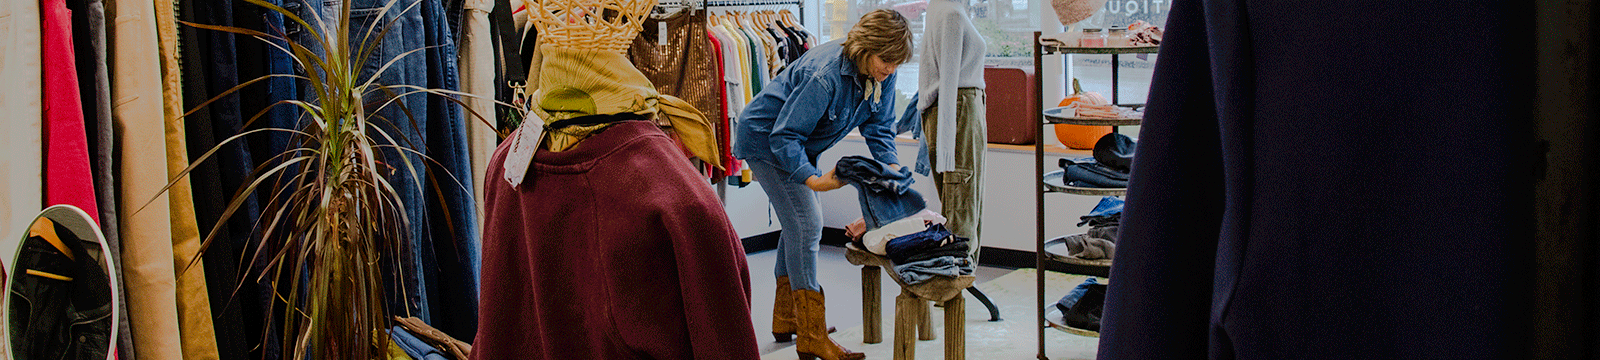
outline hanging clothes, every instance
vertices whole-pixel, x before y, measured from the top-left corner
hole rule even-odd
[[[271,286],[276,279],[251,276],[233,292],[229,306],[238,308],[250,358],[279,359],[281,328],[278,324],[282,308]],[[289,129],[302,128],[299,108],[281,102],[301,98],[297,80],[283,77],[271,77],[239,90],[239,114],[249,116],[262,115],[242,131],[248,131],[266,128]],[[280,239],[272,234],[255,234],[255,224],[265,216],[258,210],[285,190],[277,186],[283,178],[266,178],[255,192],[257,211],[251,212],[248,202],[230,219],[232,231],[238,232],[242,220],[246,236],[219,237],[210,252],[223,241],[232,240],[235,251],[230,254],[241,266],[237,271],[244,274],[261,274],[265,269],[264,254],[274,254],[278,247],[262,244],[263,238]],[[294,62],[290,55],[278,49],[288,47],[286,41],[279,39],[235,39],[238,79],[245,81],[271,75],[292,75],[296,73]],[[286,25],[283,14],[258,6],[235,6],[234,25],[270,34],[285,34],[293,38],[307,33],[291,21]],[[256,132],[245,138],[253,168],[271,169],[284,161],[278,156],[289,150],[294,137],[281,131]],[[280,6],[307,19],[315,19],[314,13],[307,13],[300,0],[264,0],[269,4]],[[283,174],[299,174],[301,167],[291,166]],[[230,197],[238,187],[223,186]],[[219,345],[228,336],[219,332]],[[220,261],[207,257],[208,262]]]
[[[98,213],[89,160],[75,60],[70,15],[64,0],[43,0],[40,11],[42,17],[41,34],[42,53],[49,55],[42,58],[44,118],[47,124],[44,129],[46,177],[45,186],[45,206],[60,204],[72,205],[84,210],[98,223]]]
[[[706,12],[702,10],[691,10],[685,9],[659,19],[653,16],[644,21],[642,30],[634,40],[628,51],[629,60],[650,80],[660,94],[675,96],[685,100],[710,119],[715,119],[719,124],[726,115],[726,111],[720,100],[723,92],[714,62],[705,61],[712,56],[710,42],[706,35]],[[720,159],[700,159],[709,162],[714,162]]]
[[[14,151],[0,157],[0,165],[7,169],[0,176],[0,229],[9,235],[0,236],[0,263],[10,264],[22,239],[15,235],[28,228],[43,207],[44,174],[42,85],[40,17],[38,1],[4,1],[0,6],[0,78],[6,79],[7,85],[0,88],[0,114],[6,114],[6,129],[0,137]]]
[[[432,263],[433,248],[428,241],[430,232],[424,189],[430,189],[427,174],[428,166],[417,153],[401,151],[394,147],[387,147],[376,152],[390,166],[386,176],[397,193],[407,220],[406,242],[395,260],[402,275],[387,287],[391,295],[388,307],[391,313],[414,315],[426,321],[433,321],[428,302],[434,274],[427,266]],[[396,10],[383,11],[386,0],[356,0],[349,4],[352,9],[348,37],[352,44],[360,44],[371,27],[389,25],[388,33],[367,40],[375,49],[367,59],[351,59],[366,62],[357,79],[372,79],[378,66],[394,61],[392,67],[373,79],[376,83],[390,85],[406,85],[426,87],[428,77],[426,73],[427,55],[419,54],[398,58],[403,52],[424,47],[424,27],[420,7],[412,7]],[[377,140],[381,144],[417,149],[425,143],[428,109],[425,95],[395,99],[394,95],[377,92],[368,94],[366,102],[380,105],[392,100],[387,107],[367,109],[373,125],[392,136],[393,140]]]
[[[155,10],[150,2],[115,0],[108,2],[107,13],[116,14],[118,21],[108,21],[108,53],[113,55],[110,65],[114,118],[120,133],[118,177],[121,186],[117,202],[124,259],[122,279],[126,288],[129,317],[134,333],[136,357],[143,359],[184,359],[179,327],[171,213],[171,193],[162,191],[168,181],[164,115],[160,96],[163,90],[160,72],[151,70],[160,68],[160,48],[157,38]]]
[[[205,263],[205,278],[209,302],[214,304],[212,315],[219,359],[248,359],[252,340],[259,339],[259,334],[246,331],[243,309],[253,310],[248,316],[258,319],[262,316],[253,302],[248,307],[233,298],[233,294],[253,294],[256,287],[240,284],[238,244],[248,238],[255,227],[258,209],[254,192],[239,194],[244,201],[230,218],[221,217],[249,177],[254,163],[243,141],[221,142],[240,133],[242,123],[241,96],[237,93],[222,97],[202,108],[201,105],[238,85],[241,59],[236,53],[236,42],[232,33],[185,26],[179,28],[184,108],[194,111],[183,119],[187,137],[188,162],[195,163],[190,178],[197,224],[200,236],[217,235],[201,256]],[[234,27],[233,0],[185,1],[179,3],[179,15],[184,21]],[[208,159],[200,158],[213,148],[218,150]]]
[[[496,132],[497,107],[494,102],[496,65],[494,29],[491,25],[489,15],[494,5],[493,0],[465,0],[463,14],[464,18],[460,28],[458,61],[462,91],[473,96],[463,96],[462,100],[469,111],[463,111],[462,121],[467,133],[469,154],[471,161],[473,183],[479,185],[474,188],[475,211],[480,218],[483,214],[484,188],[484,175],[487,171],[489,159],[498,143],[498,136]],[[528,59],[518,59],[524,62]]]
[[[76,55],[80,94],[83,105],[85,128],[98,209],[99,225],[110,251],[107,255],[115,267],[111,270],[116,274],[122,274],[122,258],[116,202],[115,151],[115,131],[111,116],[112,106],[106,35],[105,6],[102,0],[68,1],[68,8],[73,14],[74,51]],[[118,317],[115,322],[118,327],[117,351],[119,359],[128,360],[135,359],[132,336],[128,320],[125,288],[119,286],[115,291],[119,292],[117,299]]]
[[[436,185],[424,189],[431,233],[426,242],[432,247],[433,263],[428,269],[437,272],[436,278],[429,281],[429,312],[437,315],[428,323],[455,337],[472,339],[477,327],[479,265],[481,261],[479,215],[473,210],[478,207],[474,194],[473,170],[469,150],[468,128],[462,120],[462,108],[458,106],[454,95],[417,94],[427,100],[425,143],[423,151],[428,155],[428,181]],[[453,91],[460,90],[455,37],[447,25],[445,10],[440,0],[423,0],[422,15],[424,22],[427,67],[416,70],[428,73],[426,88]]]
[[[189,165],[184,114],[183,91],[178,44],[178,30],[176,20],[176,0],[157,0],[155,8],[155,16],[158,45],[165,129],[166,174],[168,179],[177,179],[169,189],[172,253],[177,287],[176,292],[182,351],[186,359],[215,359],[219,357],[203,261],[191,261],[200,255],[201,239],[197,224],[190,176],[180,176]]]

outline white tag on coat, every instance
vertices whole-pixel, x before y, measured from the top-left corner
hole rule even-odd
[[[657,35],[658,45],[662,46],[666,46],[668,40],[667,30],[668,26],[667,26],[666,22],[658,22],[658,31]]]
[[[520,185],[526,178],[534,156],[544,139],[544,131],[543,120],[528,113],[518,130],[511,150],[507,155],[503,164],[503,175],[506,181],[514,188]]]

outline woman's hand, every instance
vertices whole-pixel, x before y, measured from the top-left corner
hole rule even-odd
[[[818,192],[824,192],[834,190],[842,187],[845,185],[837,178],[834,170],[830,170],[830,171],[821,176],[812,176],[805,180],[805,185],[811,189]]]

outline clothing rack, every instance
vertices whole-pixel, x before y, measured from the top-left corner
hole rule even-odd
[[[799,8],[798,16],[801,23],[805,23],[805,19],[804,4],[803,0],[706,0],[694,1],[668,0],[659,2],[657,6],[687,6],[693,9],[707,9],[713,7],[767,6],[793,5]]]

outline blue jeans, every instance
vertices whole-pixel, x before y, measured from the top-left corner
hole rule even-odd
[[[821,291],[821,287],[816,278],[816,255],[819,249],[823,226],[819,199],[816,193],[804,184],[787,181],[788,173],[762,161],[748,161],[748,166],[759,181],[777,215],[782,228],[777,253],[775,276],[788,276],[791,288],[797,290]]]
[[[449,96],[425,95],[427,101],[426,152],[433,161],[428,162],[428,180],[438,185],[424,190],[429,216],[432,240],[423,242],[432,246],[434,254],[436,279],[428,281],[437,290],[428,297],[431,314],[435,314],[430,325],[457,339],[472,339],[476,335],[479,280],[481,258],[479,238],[480,228],[473,191],[474,187],[471,164],[468,154],[466,130],[461,108]],[[439,0],[423,0],[421,7],[426,31],[428,88],[459,91],[455,37],[449,28],[445,9]]]
[[[907,285],[915,285],[941,276],[954,278],[963,275],[969,275],[973,273],[974,269],[970,258],[965,256],[944,256],[921,261],[895,265],[893,269]]]
[[[395,298],[390,303],[391,313],[413,315],[428,323],[433,323],[428,295],[436,289],[436,268],[434,250],[428,241],[431,233],[424,189],[431,189],[427,179],[427,164],[419,155],[390,148],[379,150],[381,160],[390,167],[383,169],[398,195],[410,224],[408,237],[398,259],[404,278],[390,288],[390,294],[405,294],[404,298]],[[368,33],[368,27],[376,27],[368,41],[376,48],[367,59],[355,59],[352,53],[352,61],[363,62],[358,81],[369,79],[383,65],[409,51],[426,47],[424,22],[421,13],[422,6],[411,7],[416,0],[401,0],[387,11],[383,11],[386,0],[352,0],[348,37],[354,53]],[[390,104],[389,100],[411,90],[394,89],[390,92],[376,91],[367,96],[369,122],[395,139],[392,144],[422,151],[426,143],[428,108],[427,94],[406,95]],[[377,77],[375,83],[381,85],[412,85],[426,87],[428,78],[427,57],[422,51],[402,57]],[[324,1],[323,18],[331,24],[341,5],[338,1]],[[391,26],[381,39],[376,36],[383,26]],[[379,143],[390,142],[380,136]]]
[[[848,156],[841,159],[836,165],[836,175],[840,180],[857,187],[866,230],[870,231],[915,214],[926,208],[925,202],[920,193],[910,188],[912,182],[911,169],[903,167],[897,171],[890,168],[886,163],[860,156]]]

